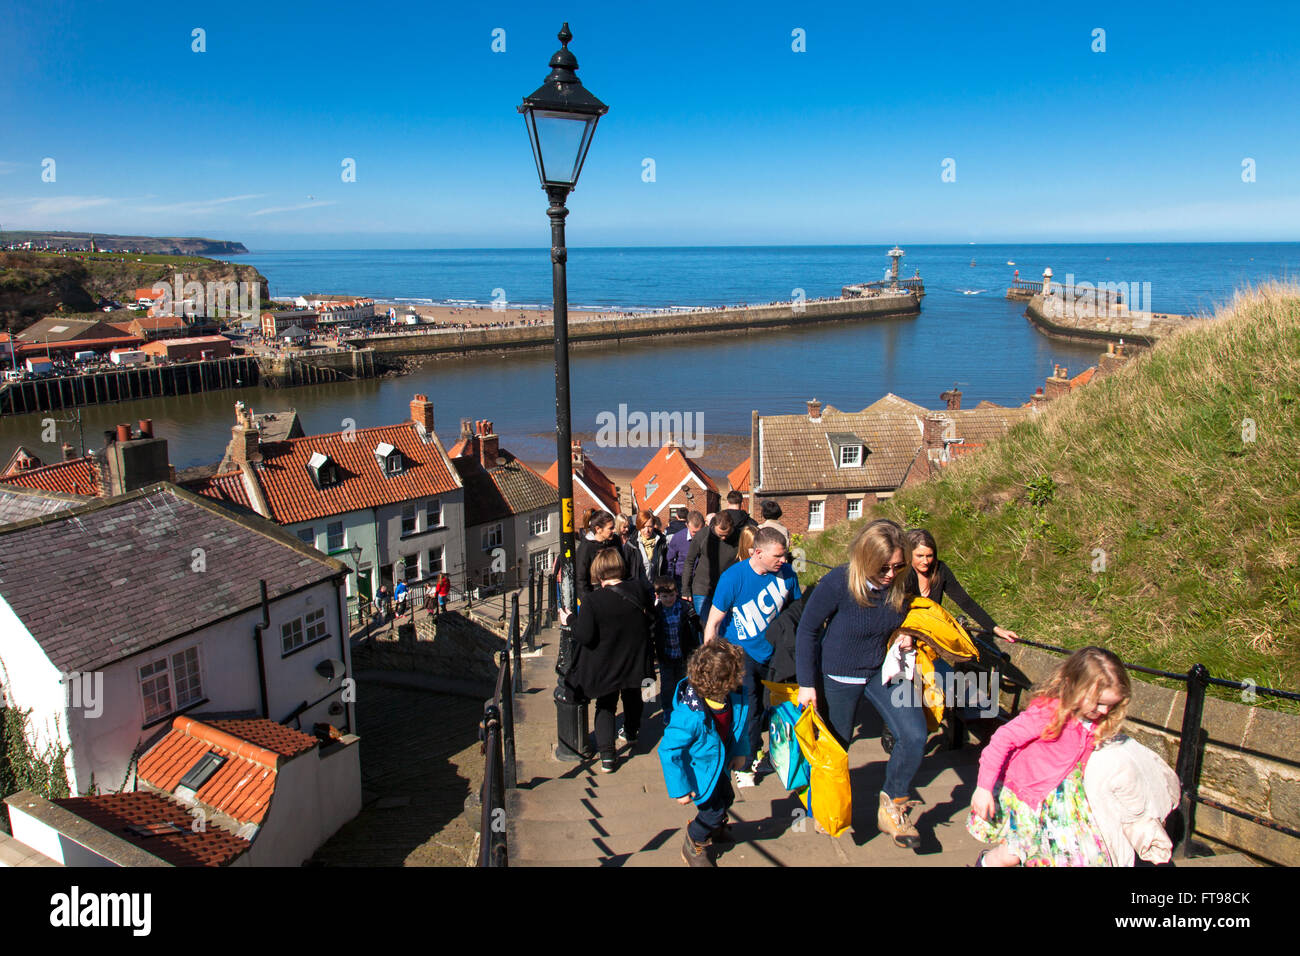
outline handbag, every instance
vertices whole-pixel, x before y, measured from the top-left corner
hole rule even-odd
[[[848,830],[852,818],[851,786],[847,753],[813,707],[806,707],[795,725],[795,735],[810,770],[810,786],[799,795],[809,813],[833,837],[838,837]]]
[[[607,589],[640,611],[647,624],[646,663],[646,673],[653,676],[656,672],[655,663],[656,658],[653,637],[654,629],[656,621],[654,615],[644,606],[625,593],[618,590],[617,586],[612,586]]]
[[[810,767],[800,748],[794,731],[801,714],[797,704],[787,701],[773,707],[769,725],[769,759],[782,785],[788,790],[793,791],[808,786],[810,782]]]

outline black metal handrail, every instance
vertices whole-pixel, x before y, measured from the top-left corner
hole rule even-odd
[[[500,652],[498,671],[493,696],[485,702],[481,733],[485,763],[485,771],[481,792],[479,867],[508,867],[508,852],[506,818],[506,791],[518,788],[514,725],[514,702],[516,694],[522,693],[522,647],[526,643],[530,651],[534,650],[536,631],[552,622],[554,610],[554,587],[548,587],[548,573],[529,574],[527,620],[522,629],[519,594],[512,594],[507,648]]]
[[[1300,831],[1244,810],[1236,809],[1199,794],[1199,777],[1205,744],[1202,721],[1207,688],[1212,685],[1237,690],[1246,690],[1282,699],[1300,701],[1300,693],[1255,685],[1251,682],[1214,678],[1203,664],[1196,663],[1185,673],[1178,673],[1122,662],[1127,669],[1184,683],[1187,689],[1182,722],[1178,733],[1179,747],[1174,769],[1179,778],[1182,794],[1179,812],[1184,825],[1182,851],[1183,858],[1190,857],[1195,805],[1202,804],[1300,840]],[[1069,649],[1020,637],[1015,643],[1067,656],[1074,652]],[[1013,716],[1019,708],[1020,690],[1030,690],[1032,685],[1011,675],[999,675],[1017,689],[1012,706]],[[979,637],[984,632],[963,619],[965,626],[986,647],[991,646]],[[831,570],[830,566],[803,557],[804,563]],[[1009,660],[1009,654],[993,648],[1005,660]]]

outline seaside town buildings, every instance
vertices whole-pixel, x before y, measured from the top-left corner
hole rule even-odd
[[[960,392],[944,411],[932,411],[890,393],[858,412],[843,412],[812,399],[803,415],[752,416],[751,456],[747,483],[743,463],[732,475],[748,487],[748,509],[754,514],[761,499],[774,498],[783,510],[782,522],[793,532],[814,532],[861,517],[869,506],[892,497],[899,488],[930,478],[956,457],[982,447],[1037,411],[1033,407],[1005,408],[983,401],[973,409],[960,410]]]
[[[66,776],[74,794],[129,788],[138,774],[140,757],[179,715],[263,718],[311,730],[318,724],[348,735],[355,727],[355,712],[341,681],[351,662],[343,587],[348,568],[261,520],[242,516],[175,486],[156,483],[116,497],[80,503],[0,527],[0,567],[43,569],[41,574],[4,574],[0,580],[0,613],[7,621],[0,659],[6,705],[29,711],[30,742],[42,753],[52,746],[66,751]]]
[[[661,448],[632,481],[631,489],[633,514],[646,510],[664,519],[664,526],[671,511],[678,508],[697,510],[705,514],[716,512],[720,507],[721,495],[716,484],[695,461],[685,455],[680,445],[671,440]]]
[[[591,510],[601,510],[615,516],[621,512],[621,496],[619,487],[588,457],[579,440],[572,440],[571,445],[571,455],[575,516],[575,527],[581,527],[584,516]],[[542,477],[553,488],[558,488],[558,462],[553,462]]]
[[[466,581],[481,587],[513,586],[539,571],[549,573],[559,549],[559,511],[556,490],[540,475],[501,446],[491,421],[463,421],[458,441],[448,453],[464,487],[465,503]]]

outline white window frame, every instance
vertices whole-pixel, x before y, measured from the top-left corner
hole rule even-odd
[[[329,637],[328,626],[324,607],[310,610],[303,616],[284,622],[281,629],[281,646],[282,656],[287,656],[303,647]]]
[[[199,647],[195,645],[178,651],[165,653],[137,667],[137,680],[140,687],[145,723],[151,723],[165,718],[203,699],[202,678],[202,663]],[[181,685],[193,683],[183,700],[180,695]],[[187,666],[191,654],[193,662],[192,675],[180,669]],[[146,682],[153,682],[152,690],[146,690]],[[150,703],[151,697],[156,703],[151,710]]]
[[[846,506],[846,515],[848,520],[858,520],[862,515],[863,499],[859,498],[855,499],[847,499]],[[854,512],[856,508],[856,515]]]
[[[346,549],[347,545],[346,524],[342,521],[328,523],[326,531],[327,539],[327,552],[332,553]],[[339,535],[341,539],[339,544],[336,548],[332,544],[333,533],[330,529],[336,525],[340,528]]]
[[[809,501],[808,516],[808,531],[817,531],[824,530],[825,514],[825,500],[818,500],[816,501]]]
[[[427,501],[425,509],[426,513],[426,530],[430,530],[444,526],[443,517],[443,509],[440,499],[434,498]]]
[[[531,553],[529,559],[530,575],[536,575],[539,570],[545,573],[549,573],[553,563],[553,559],[549,548],[544,550]],[[544,559],[539,562],[539,558]]]
[[[419,529],[418,514],[418,510],[414,502],[405,502],[402,506],[400,535],[405,536],[418,533]],[[409,520],[410,525],[409,530],[407,526]]]
[[[446,560],[445,547],[442,545],[437,545],[426,550],[426,555],[428,563],[428,568],[427,575],[432,575],[438,573],[444,573],[446,570]],[[437,555],[437,560],[434,559],[435,551]]]
[[[862,445],[841,445],[839,449],[839,468],[856,467],[861,467],[863,460],[863,453],[864,449]],[[847,453],[852,453],[853,460],[849,461],[845,461]]]
[[[482,532],[482,552],[488,552],[497,547],[503,546],[503,523],[499,522],[494,525],[485,527]]]
[[[532,516],[529,520],[529,531],[531,536],[537,536],[544,535],[549,533],[549,526],[550,512],[544,512],[539,515]]]

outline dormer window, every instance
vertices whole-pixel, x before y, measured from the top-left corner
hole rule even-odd
[[[318,452],[312,454],[307,465],[308,470],[317,489],[324,489],[338,484],[340,480],[340,473],[338,465],[327,455]]]
[[[852,433],[829,433],[827,437],[835,458],[836,468],[856,468],[862,466],[865,456],[865,447],[862,440]]]
[[[396,475],[402,473],[404,465],[402,453],[389,443],[380,443],[375,448],[374,452],[377,463],[385,475]]]

